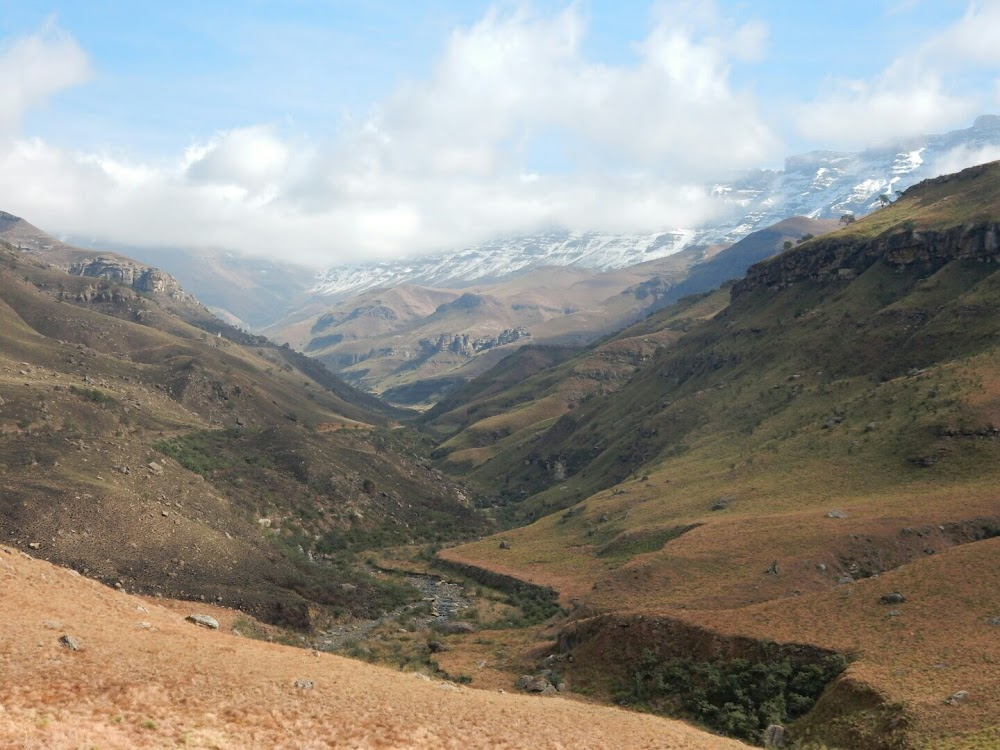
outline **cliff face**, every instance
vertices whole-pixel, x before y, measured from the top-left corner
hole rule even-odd
[[[752,266],[744,279],[734,285],[732,292],[733,300],[746,293],[761,290],[777,290],[802,281],[823,281],[835,279],[852,279],[880,259],[897,268],[918,266],[933,270],[953,260],[971,260],[995,263],[1000,257],[1000,224],[993,222],[978,222],[942,230],[921,230],[909,229],[870,239],[844,238],[833,237],[820,239],[790,250],[774,258]]]
[[[109,256],[100,256],[73,263],[69,268],[69,274],[87,277],[107,279],[130,287],[138,292],[165,294],[174,299],[184,299],[184,293],[178,282],[165,272],[120,258]]]

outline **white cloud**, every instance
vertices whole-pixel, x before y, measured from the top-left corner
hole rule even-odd
[[[1000,160],[1000,146],[985,146],[978,148],[973,148],[964,145],[959,146],[944,154],[930,165],[929,174],[950,174],[969,167],[993,161]]]
[[[664,6],[648,36],[636,47],[634,63],[609,65],[588,60],[582,49],[586,21],[575,5],[553,15],[492,11],[471,27],[455,29],[427,79],[404,84],[367,117],[323,141],[287,137],[274,127],[258,124],[219,133],[166,161],[143,163],[102,154],[75,154],[34,139],[22,139],[0,156],[0,199],[5,207],[51,231],[81,234],[116,242],[216,246],[321,263],[392,256],[469,243],[494,235],[550,227],[655,230],[700,222],[711,205],[698,184],[724,169],[755,165],[776,154],[776,140],[760,116],[751,94],[732,87],[730,63],[761,56],[767,31],[759,24],[734,25],[704,2]],[[84,79],[87,58],[68,35],[51,26],[38,35],[13,43],[5,60],[23,70],[23,103],[6,120],[11,123],[46,93]],[[31,60],[51,57],[51,68],[32,68]],[[564,164],[554,167],[537,161],[561,156]]]
[[[37,33],[15,39],[0,47],[0,79],[3,83],[3,93],[0,97],[0,136],[17,133],[25,112],[44,103],[52,94],[87,80],[91,73],[87,55],[72,38],[56,26],[54,19],[50,19]]]
[[[879,144],[890,138],[946,130],[967,123],[973,114],[996,107],[996,102],[980,87],[969,83],[976,76],[997,77],[1000,73],[1000,0],[971,1],[960,19],[920,42],[895,60],[885,70],[869,79],[831,80],[815,99],[798,107],[794,120],[800,132],[809,138],[825,141],[831,147],[856,148]]]

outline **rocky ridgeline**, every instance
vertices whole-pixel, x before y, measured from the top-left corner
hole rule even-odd
[[[746,293],[761,290],[778,290],[803,281],[851,280],[879,260],[897,268],[922,267],[932,271],[954,260],[972,260],[995,263],[1000,257],[1000,223],[983,222],[939,231],[907,229],[872,239],[841,238],[833,237],[819,239],[752,266],[744,279],[734,285],[732,292],[733,300]]]
[[[174,299],[184,299],[185,295],[179,283],[168,274],[158,269],[145,266],[127,259],[111,256],[99,256],[72,264],[67,271],[72,275],[105,279],[128,286],[137,292],[164,294]]]
[[[431,354],[447,351],[472,357],[480,352],[515,342],[531,336],[530,332],[524,327],[519,327],[512,329],[506,329],[495,336],[471,337],[467,334],[442,334],[435,340],[424,339],[419,342],[426,353]]]

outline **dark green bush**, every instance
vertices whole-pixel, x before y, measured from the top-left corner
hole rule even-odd
[[[630,683],[620,696],[622,702],[638,704],[660,713],[692,719],[726,735],[757,742],[769,723],[785,724],[803,715],[810,710],[828,684],[846,668],[846,659],[839,655],[831,655],[814,662],[796,662],[787,657],[759,660],[738,659],[714,662],[699,662],[689,658],[662,658],[647,649],[631,671]]]

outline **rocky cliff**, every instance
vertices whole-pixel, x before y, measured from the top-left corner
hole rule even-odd
[[[960,173],[927,180],[907,190],[894,205],[885,208],[848,230],[806,242],[749,268],[745,278],[733,286],[733,298],[757,290],[777,290],[802,281],[851,280],[879,260],[895,268],[919,267],[931,272],[953,260],[967,260],[992,263],[1000,259],[1000,223],[996,219],[996,199],[1000,194],[1000,161],[965,169]],[[955,199],[963,196],[968,200],[962,207]]]
[[[822,239],[786,252],[775,258],[748,268],[747,277],[733,286],[733,298],[755,290],[777,290],[802,281],[823,281],[833,279],[852,280],[879,259],[894,267],[921,266],[931,271],[953,260],[972,260],[995,263],[1000,257],[1000,223],[983,222],[940,231],[921,231],[910,229],[867,240]]]
[[[145,266],[124,258],[112,256],[98,256],[73,263],[68,270],[71,275],[105,279],[128,286],[136,291],[153,294],[164,294],[174,299],[184,299],[185,295],[179,283],[168,274],[158,269]]]

